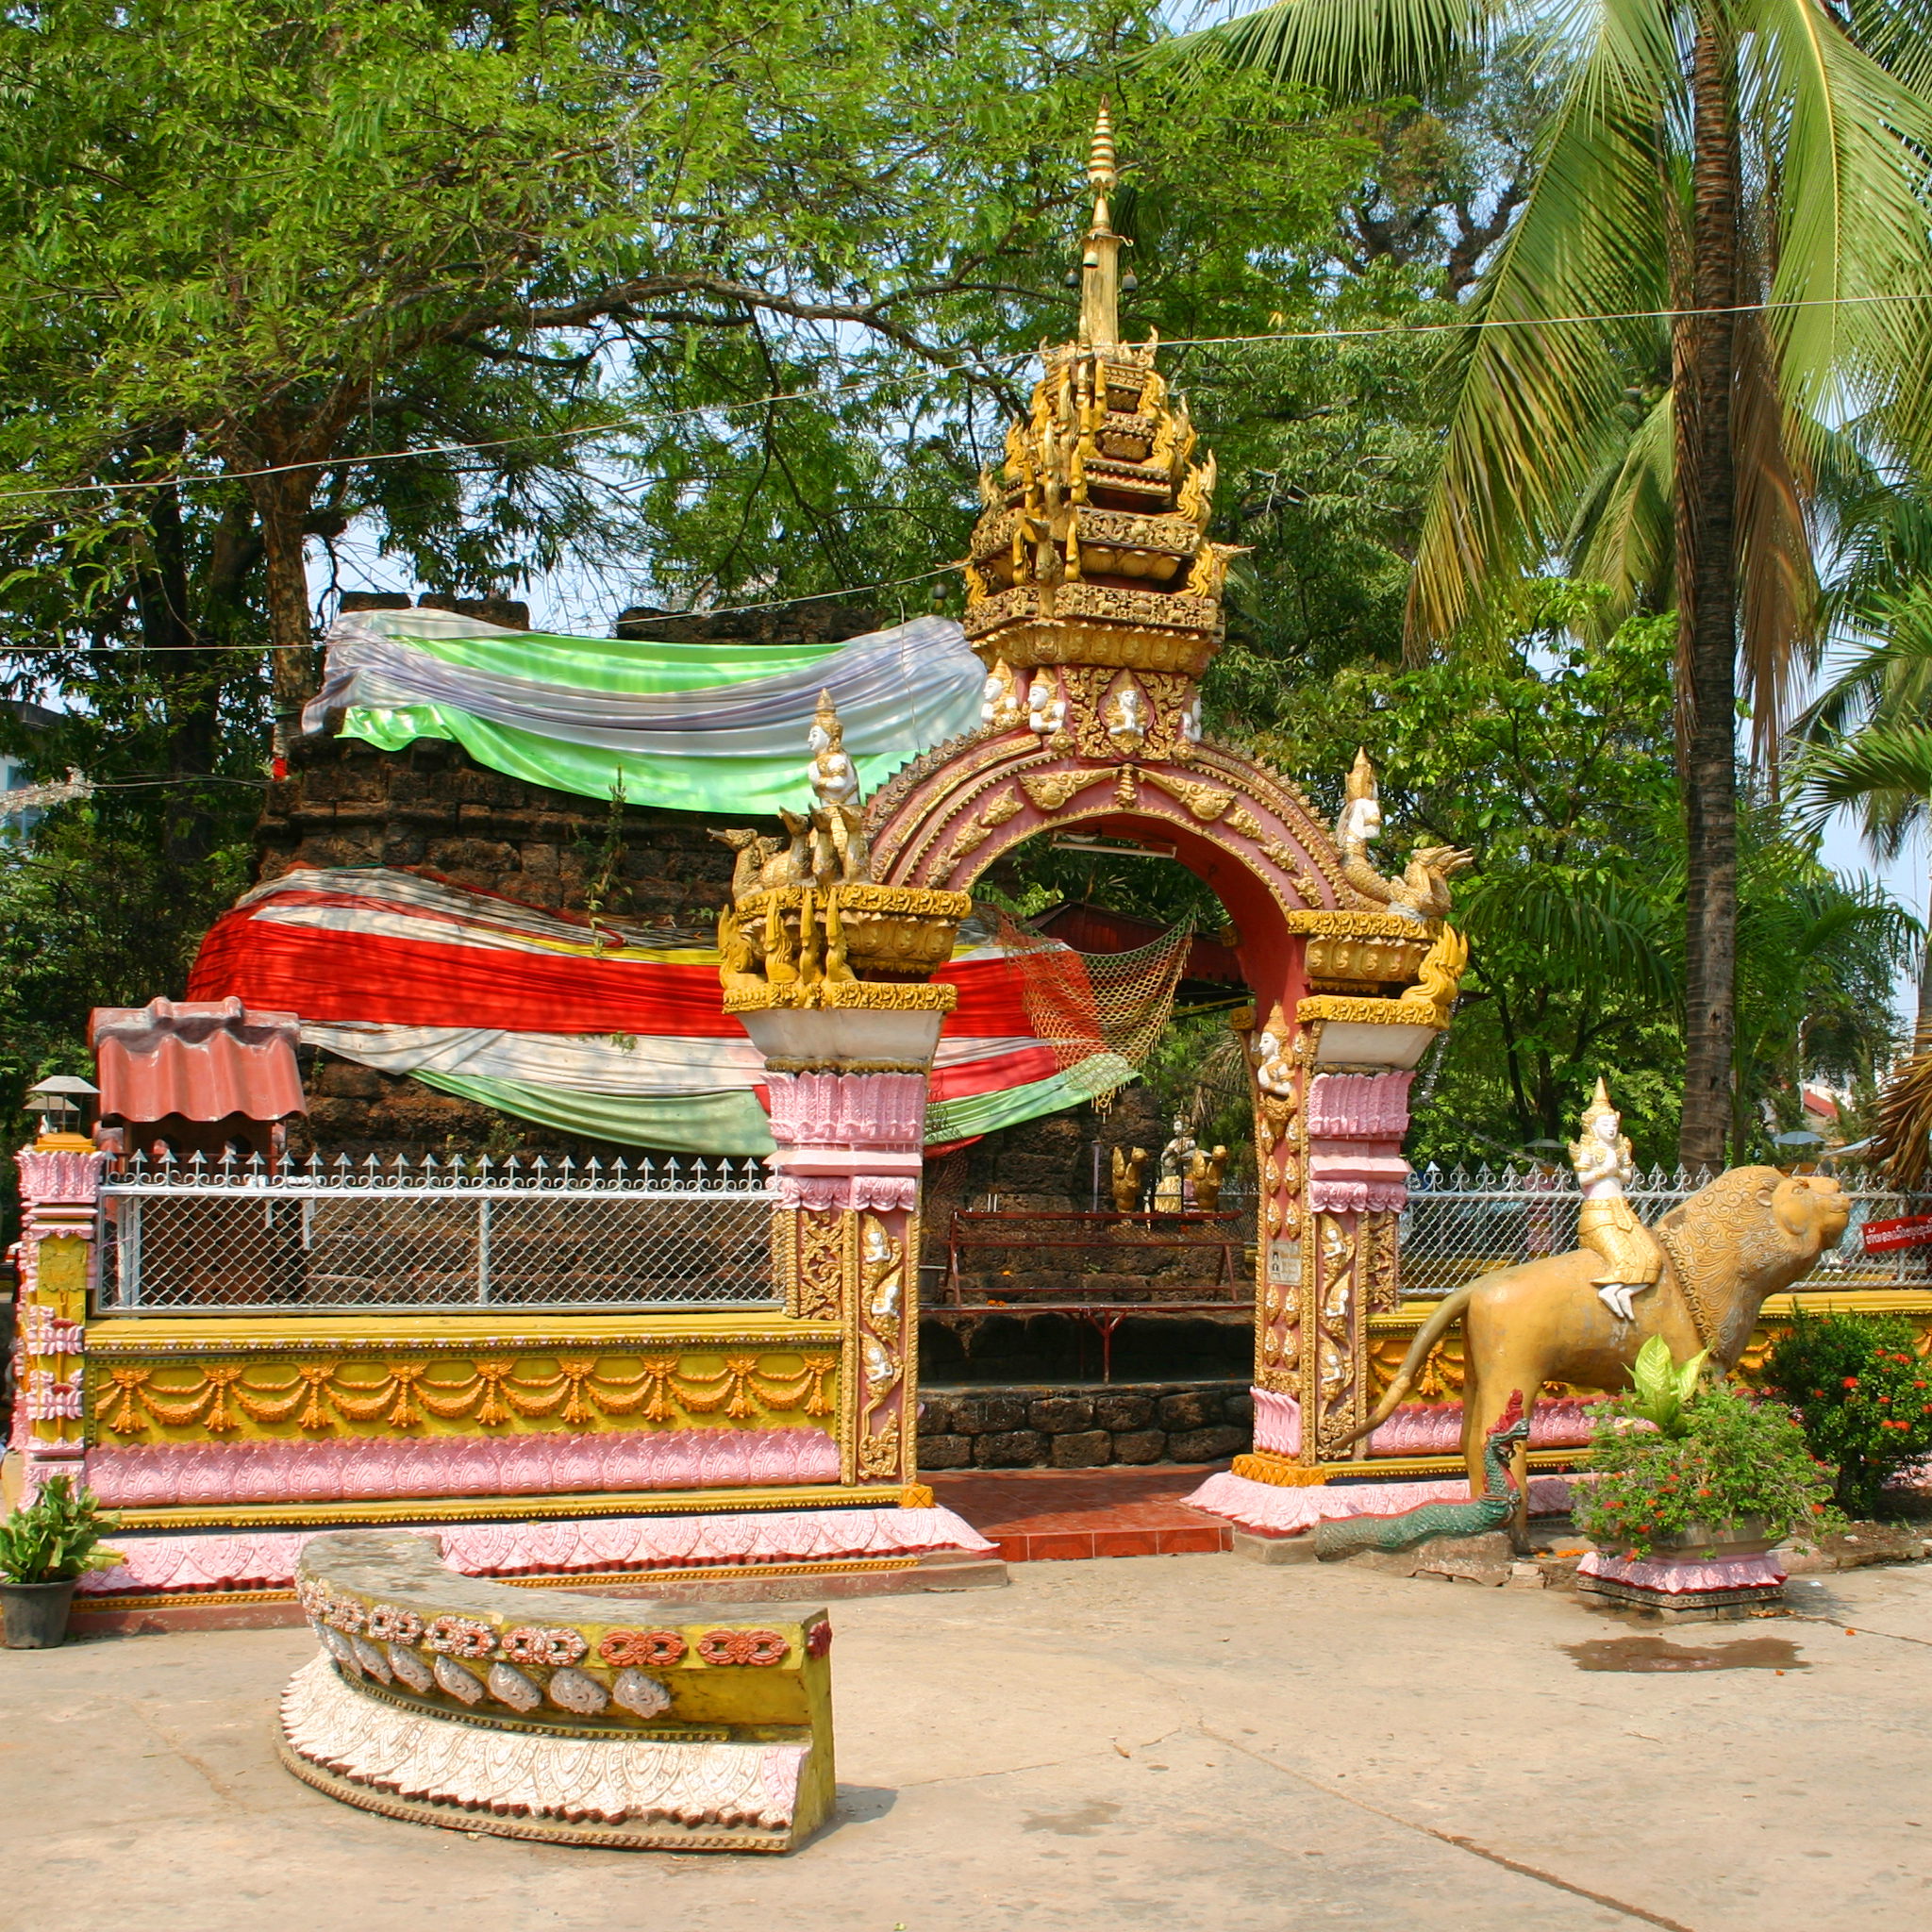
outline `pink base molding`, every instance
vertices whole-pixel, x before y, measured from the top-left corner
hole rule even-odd
[[[1577,1578],[1593,1577],[1666,1596],[1755,1589],[1774,1591],[1783,1586],[1788,1577],[1772,1554],[1757,1554],[1702,1561],[1660,1562],[1624,1557],[1593,1549],[1583,1557],[1577,1567]]]
[[[480,1438],[365,1439],[98,1447],[87,1453],[87,1480],[105,1503],[121,1507],[343,1501],[471,1495],[591,1493],[837,1482],[841,1469],[835,1439],[819,1430],[715,1428]]]
[[[1298,1456],[1300,1448],[1300,1405],[1294,1396],[1283,1392],[1265,1391],[1257,1388],[1251,1391],[1254,1407],[1253,1441],[1256,1450],[1286,1456]]]
[[[1409,1403],[1402,1405],[1368,1440],[1371,1457],[1459,1453],[1462,1418],[1460,1402],[1434,1404]],[[1300,1414],[1298,1402],[1290,1394],[1256,1389],[1253,1392],[1255,1449],[1288,1456],[1300,1453]],[[1585,1447],[1590,1442],[1589,1403],[1579,1398],[1541,1399],[1533,1416],[1530,1447],[1541,1449]]]
[[[1288,1487],[1267,1484],[1224,1472],[1210,1476],[1200,1488],[1183,1499],[1187,1505],[1225,1519],[1255,1534],[1278,1537],[1303,1534],[1318,1521],[1397,1513],[1426,1503],[1468,1501],[1470,1492],[1464,1478],[1449,1478],[1408,1482],[1356,1483]],[[1534,1476],[1528,1489],[1531,1515],[1559,1514],[1569,1507],[1571,1486],[1567,1476]]]
[[[1370,1456],[1386,1456],[1460,1453],[1462,1408],[1460,1402],[1402,1405],[1369,1439]],[[1591,1439],[1587,1410],[1592,1405],[1580,1398],[1541,1399],[1533,1414],[1529,1447],[1536,1449],[1587,1447]]]
[[[856,1560],[956,1551],[992,1556],[997,1549],[949,1508],[858,1507],[725,1515],[454,1524],[421,1529],[439,1541],[443,1559],[461,1574],[473,1575],[568,1575],[758,1564]],[[125,1564],[83,1577],[81,1592],[104,1600],[128,1595],[290,1588],[299,1551],[322,1528],[277,1531],[162,1535],[115,1534],[111,1543],[126,1557]]]

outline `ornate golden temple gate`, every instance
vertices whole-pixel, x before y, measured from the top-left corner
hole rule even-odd
[[[1366,859],[1380,823],[1371,771],[1359,760],[1333,835],[1290,780],[1201,734],[1198,681],[1222,641],[1221,592],[1229,549],[1207,539],[1216,471],[1155,365],[1156,343],[1122,344],[1116,322],[1118,237],[1110,229],[1113,146],[1103,112],[1090,169],[1097,202],[1085,250],[1079,340],[1048,351],[1028,420],[1009,432],[1003,474],[982,479],[986,504],[968,559],[967,636],[988,670],[980,730],[907,767],[870,802],[865,820],[874,880],[889,887],[961,892],[1005,854],[1037,833],[1076,830],[1167,846],[1214,891],[1237,926],[1236,950],[1255,1004],[1235,1020],[1246,1040],[1254,1094],[1259,1206],[1256,1292],[1257,1452],[1238,1471],[1277,1482],[1320,1480],[1320,1465],[1368,1415],[1368,1316],[1398,1299],[1397,1216],[1407,1195],[1401,1144],[1413,1070],[1453,1008],[1461,944],[1441,923],[1457,854],[1420,853],[1401,881],[1381,878]]]

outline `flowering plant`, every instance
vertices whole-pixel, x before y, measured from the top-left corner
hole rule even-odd
[[[1683,1402],[1674,1419],[1677,1434],[1665,1434],[1645,1413],[1641,1395],[1615,1398],[1591,1408],[1593,1482],[1578,1486],[1574,1514],[1580,1529],[1597,1543],[1642,1557],[1689,1531],[1762,1519],[1768,1535],[1780,1536],[1829,1514],[1832,1471],[1813,1458],[1790,1410],[1718,1381]]]
[[[1778,1339],[1767,1356],[1762,1377],[1767,1387],[1796,1409],[1814,1452],[1837,1464],[1837,1500],[1848,1513],[1865,1518],[1876,1514],[1885,1484],[1901,1466],[1932,1454],[1932,1367],[1914,1351],[1915,1332],[1902,1317],[1838,1314],[1807,1315],[1799,1307],[1791,1329]]]

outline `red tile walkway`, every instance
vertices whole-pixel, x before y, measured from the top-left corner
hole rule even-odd
[[[924,1475],[939,1504],[955,1510],[997,1545],[1006,1562],[1218,1552],[1232,1548],[1232,1525],[1179,1502],[1219,1466],[1166,1466],[1151,1469],[1104,1468],[1086,1471],[1041,1471],[932,1473]]]

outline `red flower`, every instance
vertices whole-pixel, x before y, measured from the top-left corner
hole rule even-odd
[[[1848,1390],[1857,1390],[1859,1385],[1858,1378],[1855,1376],[1845,1376],[1841,1385]]]

